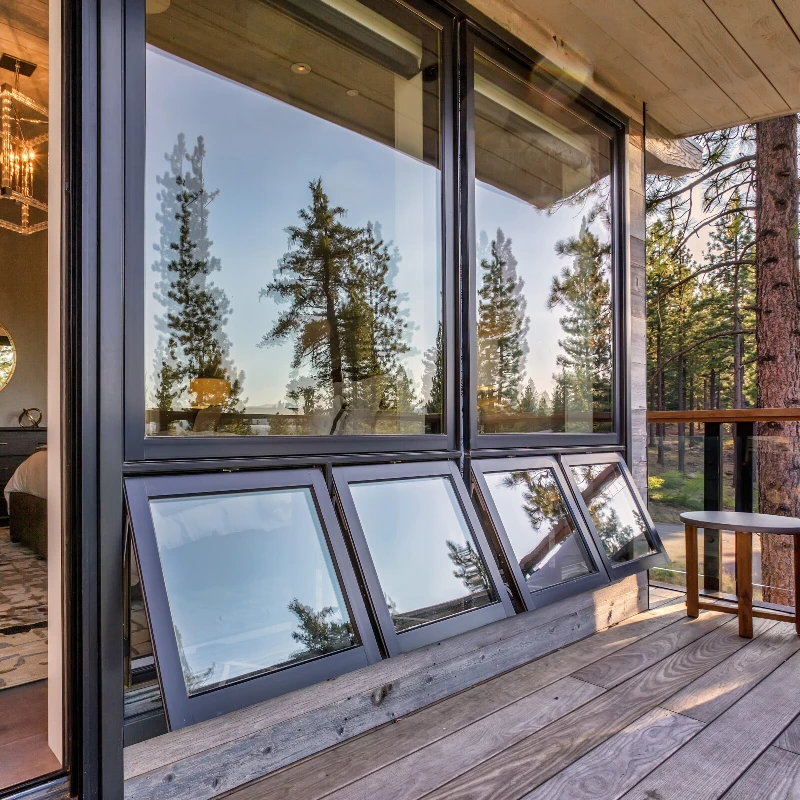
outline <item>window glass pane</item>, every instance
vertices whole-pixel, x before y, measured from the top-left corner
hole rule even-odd
[[[509,472],[485,473],[484,477],[517,561],[530,590],[535,591],[595,572],[552,470],[547,468]]]
[[[172,0],[163,12],[147,14],[145,214],[146,296],[145,326],[147,435],[313,435],[442,433],[442,282],[440,134],[440,29],[399,3],[349,0],[244,0],[231,5],[207,0]]]
[[[480,53],[475,53],[475,187],[478,350],[478,413],[480,433],[547,432],[591,433],[612,431],[612,324],[611,165],[612,139],[578,103],[535,76],[525,82]]]
[[[619,563],[630,561],[655,552],[648,533],[645,520],[635,501],[630,489],[620,468],[616,463],[606,464],[572,466],[571,469],[607,556],[612,562]]]
[[[350,490],[395,627],[398,632],[492,603],[496,597],[484,563],[478,551],[449,477],[435,476],[422,478],[380,481],[351,484]]]
[[[188,694],[192,695],[236,680],[357,645],[356,637],[309,488],[296,488],[253,492],[150,500],[150,505],[171,614]]]

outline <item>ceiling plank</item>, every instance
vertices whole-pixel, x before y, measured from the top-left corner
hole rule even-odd
[[[797,0],[773,0],[793,30],[796,37],[800,38],[800,4],[797,3]]]
[[[788,113],[789,107],[753,61],[702,0],[635,0],[648,13],[703,70],[722,89],[751,117],[756,118],[775,113],[774,109],[783,109]]]
[[[20,0],[10,2],[6,0],[0,7],[0,25],[7,25],[48,42],[49,24],[48,0]]]
[[[800,105],[800,41],[771,0],[705,0],[707,5],[765,74],[790,108],[797,109]]]
[[[568,0],[476,0],[472,2],[502,24],[503,9],[516,9],[518,15],[551,32],[553,36],[564,39],[567,45],[578,52],[592,69],[594,82],[632,100],[632,105],[640,106],[644,102],[648,102],[648,112],[672,132],[689,128],[695,130],[709,127],[708,122],[667,86],[650,70],[645,67],[592,20]],[[513,31],[525,40],[526,30]]]
[[[633,56],[642,65],[658,76],[670,88],[695,109],[702,109],[702,115],[711,128],[727,125],[731,120],[746,116],[745,112],[734,102],[634,0],[604,0],[603,4],[592,0],[572,0],[573,4],[592,19]]]

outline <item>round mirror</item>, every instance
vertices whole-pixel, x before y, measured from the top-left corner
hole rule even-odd
[[[0,390],[2,390],[9,382],[14,372],[16,364],[16,352],[12,337],[4,326],[0,323]]]

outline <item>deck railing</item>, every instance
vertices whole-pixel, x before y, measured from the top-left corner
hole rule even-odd
[[[683,510],[734,510],[746,512],[758,510],[757,473],[757,427],[759,423],[800,421],[800,408],[771,408],[763,409],[652,411],[648,413],[648,452],[651,513],[664,536],[668,551],[673,547],[672,562],[665,570],[655,571],[650,579],[656,584],[661,576],[669,583],[682,583],[678,515]],[[719,531],[705,530],[701,543],[703,553],[701,585],[707,593],[729,593],[732,588],[732,546],[726,547],[726,537]],[[760,563],[757,557],[754,579],[757,586],[762,585]],[[702,471],[701,486],[698,473]]]

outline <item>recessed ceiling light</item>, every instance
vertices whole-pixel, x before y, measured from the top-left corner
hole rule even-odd
[[[348,89],[345,94],[349,97],[355,97],[359,96],[359,91],[356,89]]]
[[[163,13],[169,9],[172,0],[146,0],[146,14],[158,14]]]
[[[312,70],[310,64],[299,62],[291,65],[291,69],[294,73],[299,74],[309,74]]]

